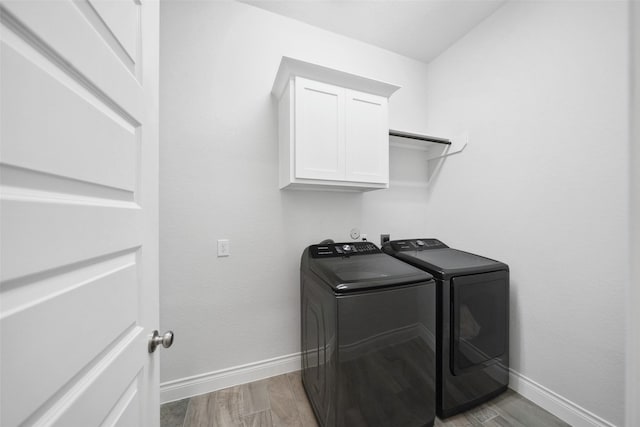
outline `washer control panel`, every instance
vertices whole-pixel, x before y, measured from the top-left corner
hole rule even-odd
[[[425,239],[417,239],[397,240],[389,242],[392,248],[396,251],[418,251],[432,249],[437,249],[448,248],[448,246],[436,239],[429,238],[431,239],[423,238]]]
[[[336,243],[312,245],[310,247],[310,251],[312,258],[341,257],[355,255],[365,255],[382,253],[380,249],[374,244],[370,242],[348,242],[346,243]]]

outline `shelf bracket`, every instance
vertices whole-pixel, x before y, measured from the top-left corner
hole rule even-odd
[[[438,159],[450,156],[456,154],[460,153],[466,148],[469,139],[468,132],[465,132],[451,139],[450,145],[445,148],[445,150],[438,154],[434,154],[433,156],[429,156],[426,160],[431,160]]]

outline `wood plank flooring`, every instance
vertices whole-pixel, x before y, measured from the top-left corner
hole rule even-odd
[[[299,371],[193,397],[161,405],[161,427],[317,427],[317,423],[303,388]],[[442,427],[570,427],[569,425],[511,390],[509,390],[490,402],[465,413],[442,420],[436,419],[435,426]]]

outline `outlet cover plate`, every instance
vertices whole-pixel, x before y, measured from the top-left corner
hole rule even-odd
[[[217,256],[220,257],[226,257],[230,256],[230,241],[227,239],[219,239],[217,242]]]

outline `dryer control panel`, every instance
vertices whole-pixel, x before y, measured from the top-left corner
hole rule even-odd
[[[416,239],[400,240],[392,241],[388,243],[393,249],[393,250],[398,252],[403,251],[418,251],[432,249],[437,249],[448,248],[448,246],[436,239],[428,238],[423,239]]]
[[[350,242],[346,243],[336,243],[312,245],[309,247],[312,258],[342,257],[356,255],[366,255],[382,253],[380,249],[374,244],[370,242]]]

